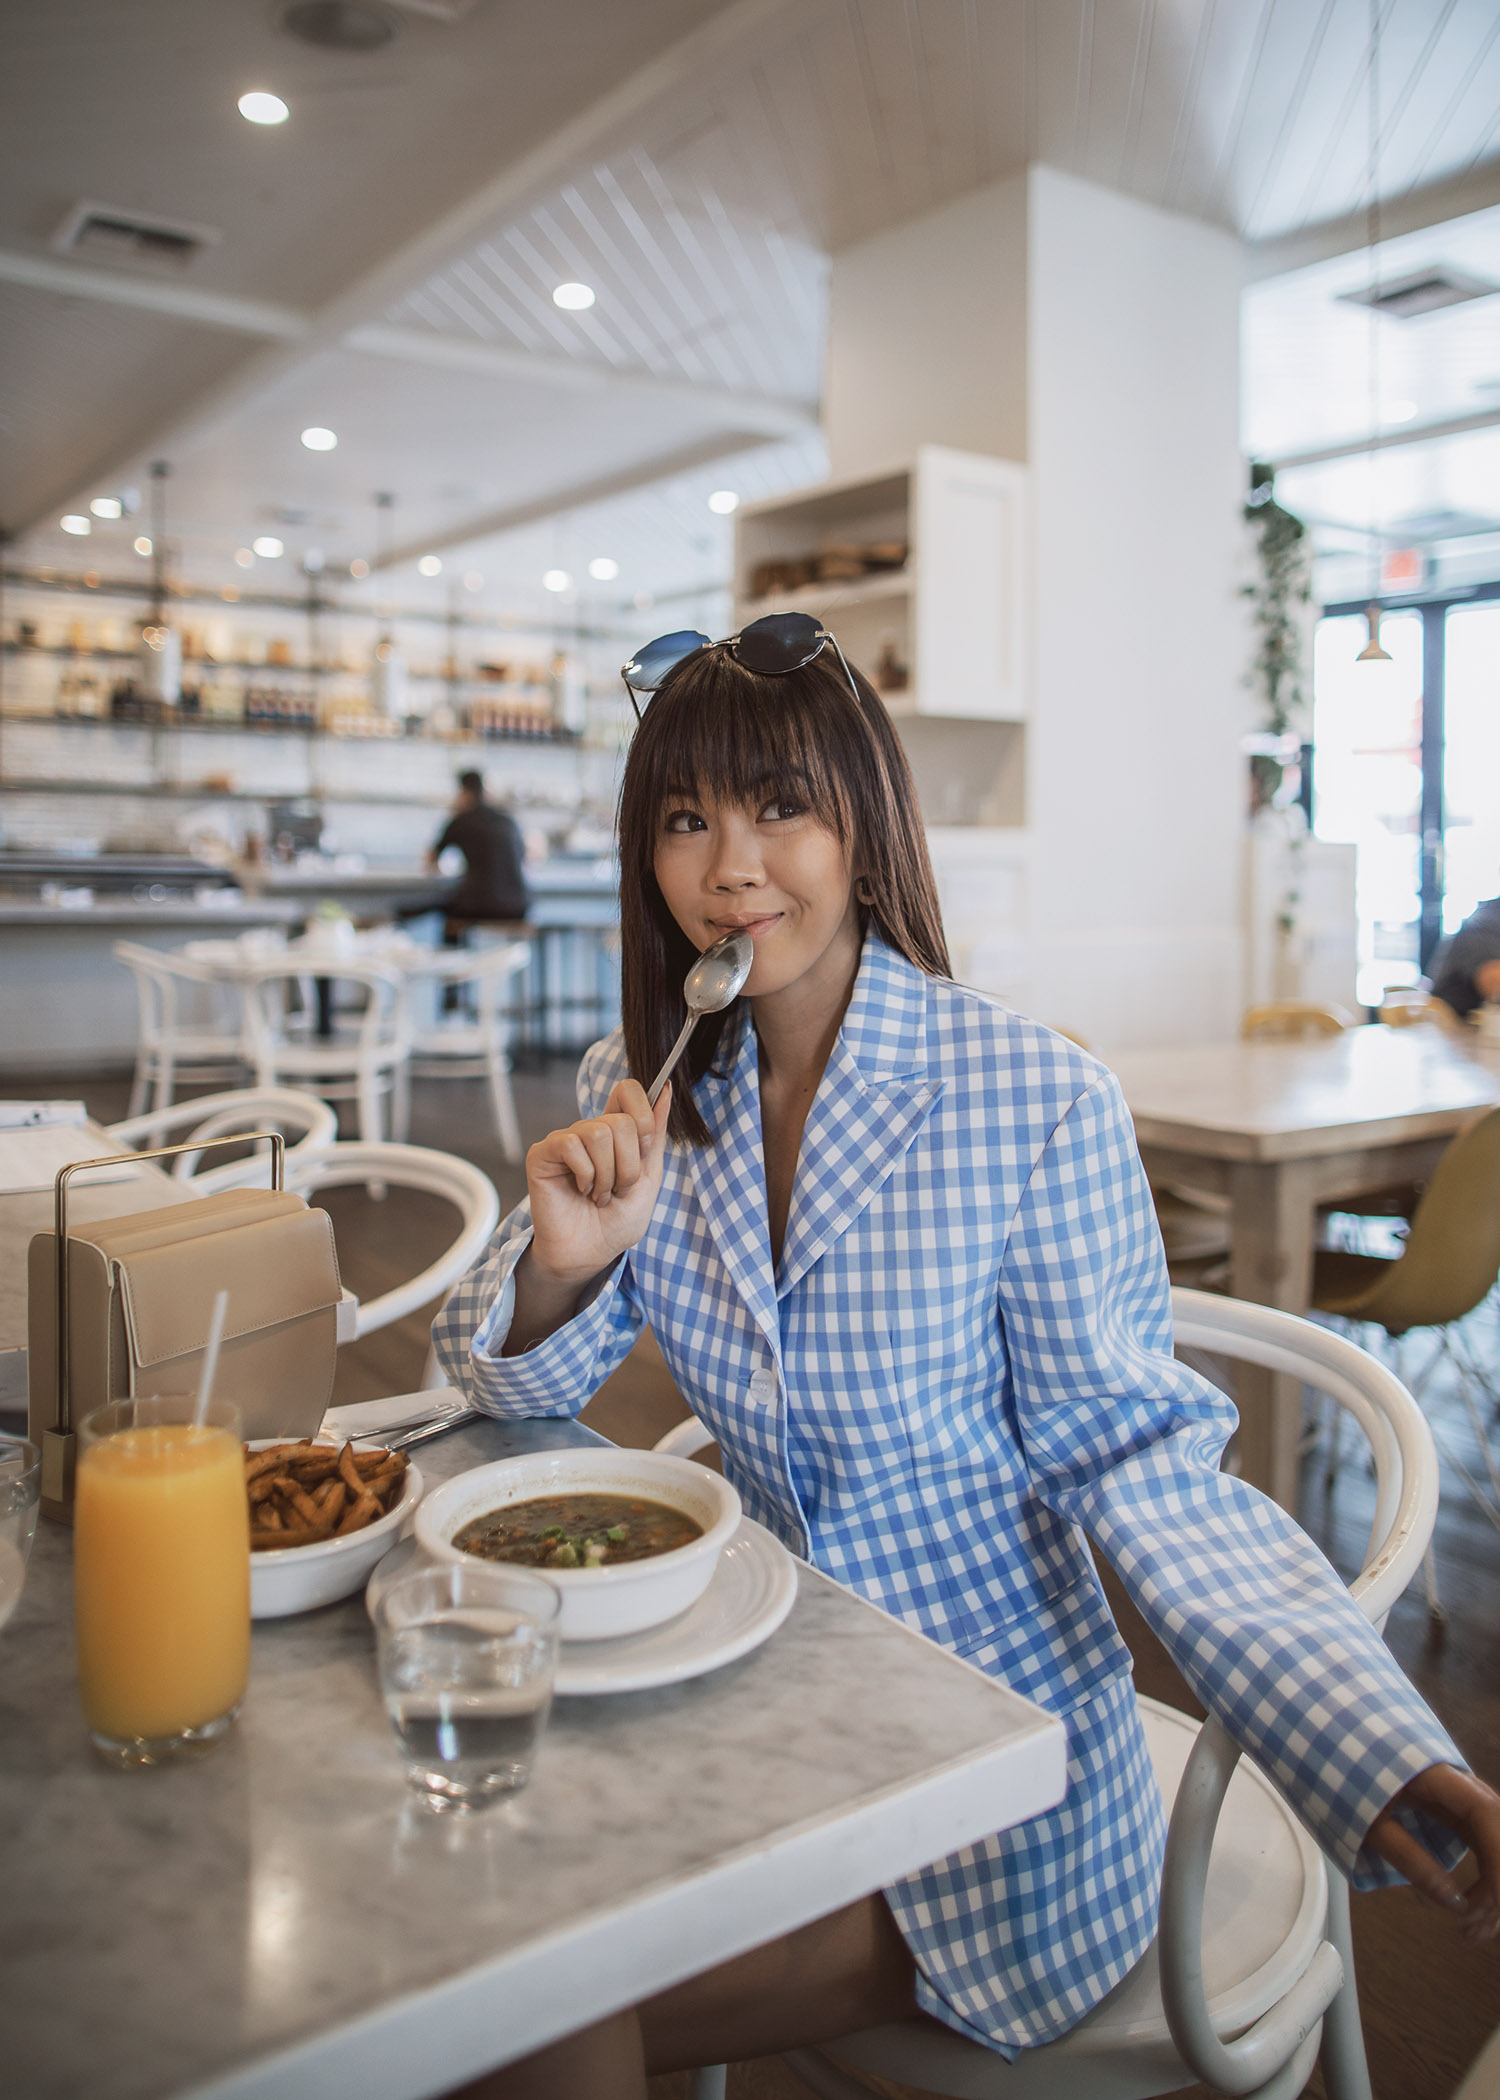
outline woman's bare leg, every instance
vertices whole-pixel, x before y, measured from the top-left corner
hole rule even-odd
[[[448,2100],[633,2100],[646,2100],[645,2075],[772,2054],[915,2014],[915,1967],[882,1896],[873,1896],[700,1975],[448,2096]]]
[[[876,1894],[664,1992],[638,2007],[647,2070],[652,2074],[722,2062],[736,2062],[806,2046],[916,2013],[914,1962],[883,1898]]]
[[[634,2009],[628,2009],[447,2095],[445,2100],[565,2100],[646,2100],[647,2092],[639,2022]]]

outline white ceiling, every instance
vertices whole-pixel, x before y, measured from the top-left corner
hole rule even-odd
[[[204,222],[223,231],[184,285],[273,309],[238,330],[0,281],[0,503],[34,559],[103,562],[125,528],[70,542],[55,530],[62,508],[142,478],[151,456],[172,459],[174,520],[186,564],[206,582],[241,580],[232,552],[258,529],[339,562],[370,551],[372,492],[394,490],[403,549],[445,548],[444,595],[456,564],[535,598],[539,562],[577,568],[596,550],[622,560],[618,592],[686,590],[723,573],[728,529],[703,506],[715,485],[768,494],[817,474],[816,405],[827,256],[843,244],[1037,158],[1283,246],[1363,204],[1367,167],[1367,0],[634,0],[484,0],[456,26],[414,18],[374,57],[313,52],[283,37],[262,0],[69,0],[65,7],[5,11],[0,40],[0,258],[36,268],[66,207],[84,196]],[[1383,0],[1382,188],[1388,197],[1500,167],[1500,11],[1493,0]],[[1257,286],[1247,316],[1252,447],[1280,455],[1363,434],[1348,362],[1365,320],[1332,298],[1362,266],[1348,257]],[[1411,324],[1387,322],[1393,377],[1426,419],[1480,398],[1499,301]],[[1497,276],[1493,211],[1455,229],[1443,258]],[[285,127],[257,131],[233,107],[247,86],[274,87],[293,107]],[[577,276],[600,294],[591,313],[560,314],[549,293]],[[296,434],[313,421],[340,432],[337,452],[308,454]],[[497,533],[496,521],[552,502],[565,516]],[[588,495],[638,475],[644,492]],[[1394,475],[1421,480],[1415,447]]]

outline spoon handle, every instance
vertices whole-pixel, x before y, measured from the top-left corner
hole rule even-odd
[[[666,1083],[678,1062],[701,1016],[699,1012],[691,1011],[668,1056],[648,1091],[648,1102],[654,1107]]]

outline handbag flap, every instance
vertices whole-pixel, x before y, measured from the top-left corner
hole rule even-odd
[[[70,1226],[69,1239],[85,1241],[99,1248],[108,1257],[115,1258],[220,1231],[252,1218],[297,1213],[308,1208],[304,1196],[287,1191],[248,1188],[229,1190],[210,1196]]]
[[[262,1192],[225,1192],[263,1195],[251,1214],[202,1220],[197,1233],[109,1251],[119,1277],[131,1357],[140,1368],[159,1364],[206,1346],[216,1292],[225,1288],[229,1294],[224,1333],[226,1341],[337,1305],[341,1293],[331,1220],[324,1210],[309,1208],[300,1197],[269,1209]],[[204,1212],[224,1199],[213,1198],[180,1209]]]

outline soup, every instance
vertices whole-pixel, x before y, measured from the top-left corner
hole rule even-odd
[[[703,1527],[681,1510],[648,1498],[602,1493],[576,1493],[523,1500],[474,1518],[453,1535],[452,1544],[477,1557],[553,1570],[617,1565],[660,1555],[686,1545],[703,1535]]]

